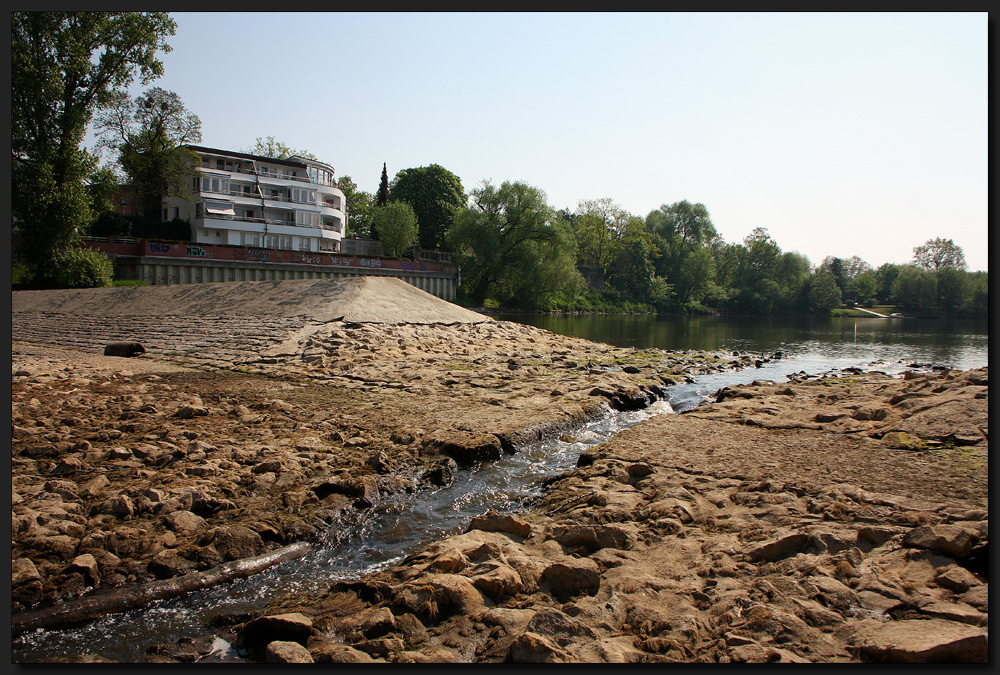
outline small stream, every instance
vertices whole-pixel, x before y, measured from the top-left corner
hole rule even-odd
[[[305,556],[276,566],[254,576],[180,598],[154,602],[141,609],[106,616],[79,628],[64,630],[39,630],[23,634],[12,641],[12,663],[31,663],[47,657],[91,653],[122,662],[133,662],[153,644],[175,644],[180,637],[214,638],[217,650],[203,661],[222,662],[243,660],[207,624],[212,617],[259,611],[277,597],[289,594],[322,595],[335,581],[355,578],[395,564],[414,551],[444,537],[463,532],[472,518],[492,509],[501,512],[522,511],[532,499],[541,495],[540,484],[544,479],[575,467],[580,453],[653,416],[678,412],[698,405],[722,386],[747,383],[756,379],[787,380],[789,374],[801,372],[816,373],[831,369],[829,357],[805,355],[767,363],[760,367],[701,376],[693,383],[671,386],[668,399],[636,412],[610,412],[557,439],[530,444],[498,461],[459,471],[452,486],[399,494],[373,508],[355,512],[356,521],[339,526]],[[902,364],[843,364],[834,367],[858,366],[886,372],[902,370]]]

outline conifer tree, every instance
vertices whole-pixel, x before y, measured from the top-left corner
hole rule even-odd
[[[384,162],[380,185],[377,195],[377,206],[382,207],[387,206],[389,199],[389,183],[387,173],[386,165]]]

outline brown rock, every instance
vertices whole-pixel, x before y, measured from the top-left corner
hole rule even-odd
[[[927,620],[902,620],[876,626],[864,626],[855,635],[852,641],[864,655],[878,662],[901,663],[988,663],[987,633],[984,629],[950,621],[931,619]]]
[[[575,558],[560,562],[554,563],[546,567],[542,575],[542,581],[548,584],[551,594],[558,599],[563,600],[583,594],[590,595],[595,595],[598,591],[601,581],[601,575],[597,563],[587,558]]]
[[[265,659],[266,663],[314,663],[314,659],[308,650],[301,643],[290,641],[280,641],[276,640],[268,644],[266,648]]]
[[[305,645],[313,633],[312,620],[300,613],[287,613],[261,617],[251,621],[239,632],[239,639],[251,647],[262,648],[274,641],[290,641]]]
[[[933,526],[927,525],[916,528],[907,534],[903,540],[904,545],[915,548],[927,549],[941,552],[954,557],[963,558],[967,556],[978,537],[976,532],[968,528],[958,525],[941,524]]]
[[[569,654],[542,636],[527,632],[517,637],[511,646],[509,654],[510,660],[515,663],[564,663],[569,661]]]
[[[500,532],[509,533],[522,538],[528,538],[531,533],[531,525],[525,520],[519,517],[490,510],[486,514],[473,518],[467,530],[479,530],[487,532]]]

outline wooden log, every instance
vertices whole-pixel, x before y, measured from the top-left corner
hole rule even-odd
[[[309,550],[310,544],[299,542],[289,546],[258,556],[236,560],[202,572],[196,572],[172,579],[160,580],[103,593],[45,608],[21,613],[12,617],[12,636],[39,628],[53,629],[77,626],[105,615],[135,609],[155,600],[166,599],[209,588],[228,581],[251,576],[281,562],[301,557]]]

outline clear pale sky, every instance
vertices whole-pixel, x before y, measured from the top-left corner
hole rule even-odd
[[[352,178],[363,191],[376,192],[384,161],[391,179],[398,170],[437,163],[459,176],[467,192],[485,181],[525,181],[546,192],[550,206],[575,210],[580,200],[607,198],[638,216],[679,200],[704,203],[724,240],[740,242],[756,227],[764,227],[784,251],[798,251],[817,266],[827,256],[860,257],[872,265],[910,262],[915,247],[934,237],[951,238],[963,249],[971,271],[988,269],[988,13],[218,13],[171,13],[178,25],[162,78],[146,86],[132,86],[134,96],[151,85],[174,91],[202,121],[203,146],[247,150],[258,137],[272,136],[295,149],[305,149]]]

